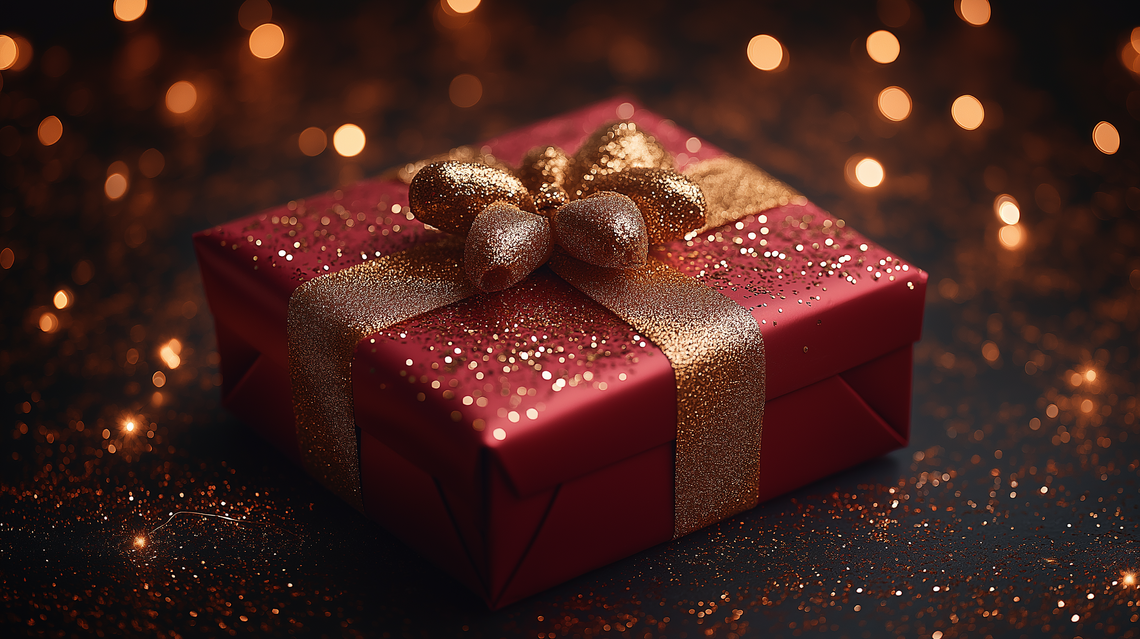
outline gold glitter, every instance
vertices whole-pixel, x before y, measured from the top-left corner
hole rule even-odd
[[[700,187],[689,179],[671,170],[635,167],[598,176],[591,181],[584,182],[579,192],[583,198],[595,192],[614,191],[629,196],[641,211],[644,217],[650,244],[658,244],[684,237],[689,232],[701,227],[706,221],[705,201]]]
[[[654,137],[638,129],[636,124],[624,121],[602,127],[583,143],[570,162],[570,174],[568,182],[573,185],[581,185],[600,176],[633,168],[651,168],[672,170],[674,166],[672,157]],[[584,193],[579,189],[572,197],[580,197]]]
[[[691,164],[683,170],[683,174],[699,186],[704,195],[706,207],[704,225],[698,232],[719,227],[742,218],[749,214],[756,214],[778,206],[787,205],[802,196],[790,187],[753,164],[739,158],[724,156]]]
[[[539,212],[548,215],[558,208],[568,203],[570,199],[565,189],[568,183],[568,175],[570,160],[560,148],[552,146],[534,148],[526,154],[516,174],[534,196],[536,207]]]
[[[291,296],[288,311],[288,347],[293,406],[298,440],[306,469],[320,482],[358,508],[362,508],[358,451],[353,410],[351,365],[356,344],[368,335],[405,320],[459,300],[477,291],[461,270],[463,243],[458,238],[447,238],[439,242],[419,246],[310,280],[297,288]]]
[[[622,194],[610,192],[600,192],[583,199],[572,202],[557,210],[552,219],[559,243],[573,257],[600,266],[614,268],[631,268],[645,264],[648,248],[648,239],[644,217],[632,199]]]
[[[513,286],[524,279],[534,270],[547,261],[552,249],[550,221],[545,217],[524,211],[506,202],[495,202],[483,210],[477,217],[469,232],[464,252],[464,268],[469,278],[483,291],[498,291]]]
[[[508,173],[484,164],[450,161],[427,165],[420,170],[412,181],[409,190],[409,200],[412,213],[423,222],[453,234],[465,236],[478,214],[493,202],[504,201],[526,211],[535,212],[534,200],[521,181]]]
[[[556,254],[550,264],[557,274],[613,312],[659,346],[674,368],[677,392],[677,433],[675,457],[674,536],[679,537],[755,506],[759,495],[759,465],[765,390],[765,355],[762,335],[750,312],[720,293],[652,258],[642,269],[622,271],[597,267]]]

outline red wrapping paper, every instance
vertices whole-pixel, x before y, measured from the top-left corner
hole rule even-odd
[[[352,365],[354,408],[359,435],[365,512],[498,607],[671,538],[673,527],[673,445],[677,412],[672,368],[662,353],[622,321],[544,268],[512,290],[480,295],[412,319],[360,342]],[[749,308],[763,333],[767,358],[767,396],[761,453],[761,500],[768,499],[906,444],[909,432],[911,345],[920,335],[926,275],[853,231],[803,198],[694,237],[651,248],[651,254]],[[408,218],[406,185],[395,179],[377,179],[258,214],[194,235],[222,358],[224,404],[293,459],[300,460],[290,398],[285,321],[290,294],[303,281],[430,240],[437,233]],[[514,165],[535,145],[556,144],[572,152],[584,137],[615,117],[620,99],[591,107],[486,142],[481,150]],[[707,142],[688,152],[689,133],[639,108],[630,119],[657,137],[676,158],[679,168],[724,154]]]

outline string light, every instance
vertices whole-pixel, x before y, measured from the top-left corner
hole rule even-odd
[[[771,35],[763,34],[752,37],[747,47],[747,56],[750,62],[755,68],[765,71],[772,71],[779,68],[784,59],[784,50],[782,44]]]
[[[994,199],[994,212],[1003,223],[1008,225],[1017,224],[1020,218],[1020,209],[1017,200],[1008,194],[1001,194]]]
[[[855,167],[855,177],[862,186],[870,188],[878,187],[882,182],[885,176],[885,172],[882,165],[877,160],[868,157],[860,160]]]
[[[998,234],[998,238],[1003,247],[1010,250],[1014,249],[1020,246],[1024,240],[1024,234],[1019,224],[1010,224],[1000,228]]]
[[[63,132],[63,126],[58,117],[52,115],[44,118],[39,125],[37,129],[37,135],[40,142],[45,146],[51,146],[58,142],[62,136]]]
[[[5,35],[0,35],[0,70],[6,70],[12,68],[15,64],[19,55],[19,47],[15,40],[11,36]]]
[[[464,14],[472,12],[481,4],[481,0],[444,0],[443,7],[457,14]]]
[[[981,26],[987,24],[991,16],[991,7],[988,0],[956,0],[955,5],[956,12],[962,20],[974,26]]]
[[[974,130],[981,126],[984,119],[984,109],[981,103],[976,97],[967,94],[958,97],[953,103],[951,109],[952,119],[962,128],[966,130]]]
[[[181,362],[180,353],[182,345],[178,339],[172,339],[160,348],[159,355],[167,367],[171,369],[177,369]]]
[[[892,86],[886,88],[881,91],[878,97],[878,105],[881,113],[888,119],[894,121],[900,121],[906,119],[909,115],[911,111],[912,105],[911,99],[908,93],[900,87]]]
[[[352,157],[357,155],[362,152],[366,144],[366,137],[362,129],[358,126],[354,124],[344,124],[335,131],[333,137],[333,146],[337,153],[345,157]]]
[[[147,8],[147,0],[114,0],[113,7],[114,16],[119,20],[125,22],[131,22],[136,20],[144,14]]]
[[[1101,121],[1094,127],[1092,135],[1094,144],[1098,150],[1107,155],[1115,154],[1119,150],[1120,144],[1120,136],[1118,131],[1115,126],[1106,121]]]
[[[263,59],[273,58],[282,50],[284,43],[284,32],[278,25],[271,23],[265,23],[255,28],[251,33],[249,39],[249,49],[254,56]]]
[[[53,295],[53,305],[60,310],[67,308],[72,302],[71,294],[65,289],[60,289]]]
[[[194,85],[188,81],[178,81],[171,85],[167,91],[165,100],[167,108],[173,113],[178,114],[183,114],[191,110],[195,106],[197,99],[197,91]]]
[[[866,49],[871,59],[881,64],[888,64],[895,61],[898,57],[901,49],[900,44],[896,36],[890,32],[885,30],[878,30],[869,35],[866,41]]]

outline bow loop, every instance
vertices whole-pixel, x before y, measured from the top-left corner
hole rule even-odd
[[[628,269],[644,265],[647,259],[648,239],[645,222],[642,213],[632,199],[619,193],[609,192],[600,192],[583,199],[573,201],[555,212],[552,221],[558,242],[572,257],[601,267]]]

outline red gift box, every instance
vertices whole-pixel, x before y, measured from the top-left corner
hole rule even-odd
[[[501,292],[477,294],[378,331],[357,343],[351,362],[351,409],[357,433],[359,504],[364,512],[485,598],[491,607],[501,606],[675,537],[674,471],[678,413],[674,368],[659,347],[613,313],[543,266],[520,284]],[[908,441],[911,386],[911,344],[919,338],[927,276],[773,180],[776,199],[724,225],[651,247],[650,255],[748,309],[763,335],[766,383],[759,465],[759,500],[766,500],[904,445]],[[291,298],[302,283],[436,240],[441,233],[415,220],[408,207],[407,169],[203,231],[194,238],[222,360],[224,405],[298,463],[304,461],[291,395],[287,318]],[[670,152],[680,173],[726,157],[723,152],[649,112],[615,100],[541,123],[451,155],[488,154],[512,166],[539,144],[574,149],[592,132],[621,115],[652,134]]]

